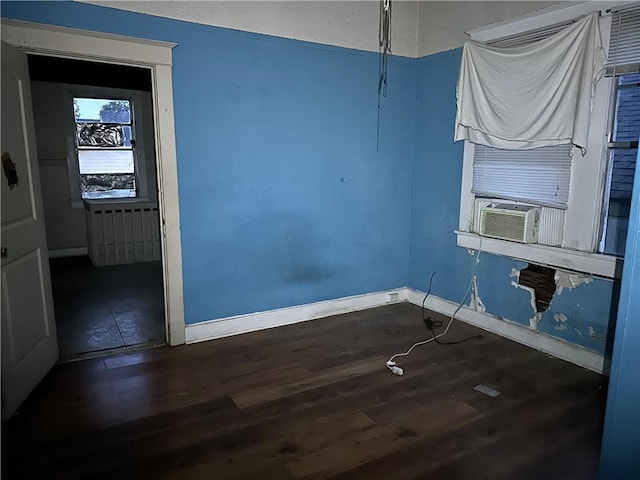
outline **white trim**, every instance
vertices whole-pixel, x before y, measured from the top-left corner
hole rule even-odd
[[[136,38],[85,30],[13,20],[2,19],[2,40],[13,45],[18,48],[34,53],[56,56],[61,55],[105,62],[153,66],[154,65],[172,65],[172,53],[171,49],[178,45],[174,43]]]
[[[267,311],[229,317],[192,324],[186,326],[186,343],[190,344],[322,318],[406,301],[420,306],[426,293],[407,287],[348,297]],[[530,329],[510,321],[506,321],[464,306],[457,314],[457,319],[556,357],[600,373],[604,372],[604,357],[597,353],[562,340]],[[453,314],[459,305],[430,294],[425,303],[425,308],[449,316]]]
[[[192,324],[186,326],[186,343],[194,343],[281,326],[352,312],[394,303],[406,302],[407,294],[407,287],[397,289],[354,296],[290,307],[229,317]]]
[[[473,143],[464,140],[462,177],[461,184],[460,206],[459,219],[459,230],[464,231],[473,231],[474,227],[474,210],[475,196],[472,192],[473,180],[473,163],[475,151],[475,147]]]
[[[49,258],[59,258],[79,256],[83,256],[88,255],[88,247],[76,247],[72,248],[57,249],[49,250],[48,253]]]
[[[165,302],[165,312],[167,324],[167,340],[172,345],[185,343],[184,305],[178,183],[172,79],[172,49],[176,44],[33,23],[2,19],[1,39],[27,52],[110,63],[125,64],[147,67],[151,70],[155,141],[157,160],[157,170],[162,237],[162,254],[164,274]]]
[[[542,333],[537,332],[513,322],[500,319],[483,312],[479,312],[465,306],[457,314],[456,319],[475,326],[556,357],[570,362],[598,373],[603,373],[605,364],[603,355]],[[425,308],[449,316],[454,313],[459,305],[430,294],[425,303]],[[425,293],[407,287],[407,298],[410,303],[421,306]]]
[[[538,244],[525,244],[485,237],[469,232],[456,231],[458,246],[469,249],[476,250],[481,247],[481,251],[549,266],[611,279],[617,279],[621,278],[623,259],[612,256],[578,251]]]
[[[486,42],[500,38],[507,37],[547,26],[565,22],[594,11],[600,11],[606,14],[607,10],[636,2],[632,1],[586,1],[567,5],[563,3],[538,10],[513,18],[474,29],[465,32],[473,41]]]

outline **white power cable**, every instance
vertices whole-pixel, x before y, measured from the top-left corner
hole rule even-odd
[[[418,342],[412,345],[410,349],[403,353],[394,354],[386,363],[386,365],[395,375],[402,376],[404,372],[402,368],[397,365],[394,359],[398,357],[408,356],[416,347],[424,345],[433,341],[447,334],[456,315],[465,303],[471,291],[473,284],[473,280],[475,276],[476,269],[479,259],[481,249],[482,237],[480,237],[480,243],[476,255],[471,274],[470,282],[464,297],[452,315],[444,331],[443,332],[423,341]]]

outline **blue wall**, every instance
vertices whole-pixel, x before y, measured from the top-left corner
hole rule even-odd
[[[463,142],[453,143],[456,104],[455,91],[462,50],[458,49],[417,59],[416,127],[412,181],[409,286],[425,291],[431,271],[437,271],[432,290],[435,295],[457,303],[461,301],[469,284],[474,258],[464,249],[457,247],[454,231],[458,228],[463,157]],[[544,313],[538,325],[540,331],[569,341],[601,353],[605,351],[614,294],[614,282],[596,279],[591,282],[555,295],[548,311]],[[529,292],[512,286],[511,269],[521,270],[527,263],[483,253],[476,271],[479,296],[485,305],[487,313],[527,326],[534,315]],[[563,313],[567,318],[566,322],[554,321],[555,313]]]
[[[640,417],[638,410],[640,403],[640,385],[637,368],[640,364],[640,304],[637,299],[640,290],[640,169],[636,169],[622,281],[619,312],[617,322],[604,430],[599,475],[601,480],[640,479]],[[640,160],[640,151],[637,157]]]
[[[188,323],[405,286],[425,290],[432,270],[437,272],[432,293],[457,303],[462,299],[469,281],[473,259],[466,250],[456,246],[455,230],[458,222],[463,145],[452,143],[455,114],[455,89],[461,53],[458,49],[415,60],[391,56],[389,96],[383,100],[380,151],[376,153],[376,93],[378,60],[376,54],[194,24],[82,4],[50,2],[2,2],[3,17],[176,42],[173,74],[183,253],[185,316]],[[541,331],[603,353],[612,306],[613,283],[598,279],[556,296],[538,326]],[[479,293],[489,313],[528,326],[533,313],[529,292],[512,287],[511,270],[525,268],[525,263],[483,253],[477,272]],[[561,324],[552,317],[560,312],[569,319]]]
[[[2,17],[175,42],[173,79],[182,235],[185,317],[189,323],[405,286],[407,282],[410,186],[414,114],[415,72],[413,59],[391,57],[388,97],[383,100],[380,151],[376,153],[377,54],[222,29],[82,4],[50,2],[1,2]]]

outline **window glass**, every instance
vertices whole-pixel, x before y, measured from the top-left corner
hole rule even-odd
[[[131,105],[130,100],[87,98],[73,97],[75,124],[75,138],[82,196],[89,199],[104,198],[136,197],[134,150],[135,143],[132,141],[133,127]]]
[[[609,155],[610,166],[609,171],[605,216],[603,224],[603,234],[600,249],[603,253],[622,256],[625,248],[636,164],[638,141],[640,134],[640,74],[630,74],[617,77],[616,86],[614,120],[612,128]]]
[[[616,101],[615,124],[613,135],[613,142],[629,142],[638,141],[640,134],[640,74],[633,74],[619,77],[618,82],[618,88]]]

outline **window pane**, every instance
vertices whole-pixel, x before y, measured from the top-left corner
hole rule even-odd
[[[610,192],[608,204],[607,216],[605,220],[603,253],[624,256],[627,233],[637,154],[637,149],[611,149],[610,154],[610,160],[612,164],[610,182]]]
[[[76,123],[76,139],[78,147],[102,147],[104,148],[125,146],[125,133],[121,124],[82,123]],[[130,145],[130,127],[125,127],[129,129],[129,147]]]
[[[104,174],[102,175],[81,175],[81,181],[82,197],[88,199],[113,198],[127,198],[136,196],[135,181],[135,174]]]
[[[619,78],[620,87],[617,96],[617,103],[613,141],[618,142],[629,142],[638,141],[640,134],[640,75],[637,74],[633,75],[626,75]]]
[[[83,98],[76,97],[73,99],[74,105],[74,110],[76,122],[95,122],[114,123],[131,124],[131,106],[129,100],[117,100],[105,99]]]
[[[637,149],[613,149],[611,155],[611,160],[613,164],[612,169],[610,191],[610,199],[625,199],[630,200],[632,194],[634,179]]]
[[[134,159],[132,150],[78,150],[78,157],[80,174],[99,174],[122,173],[134,173]]]

